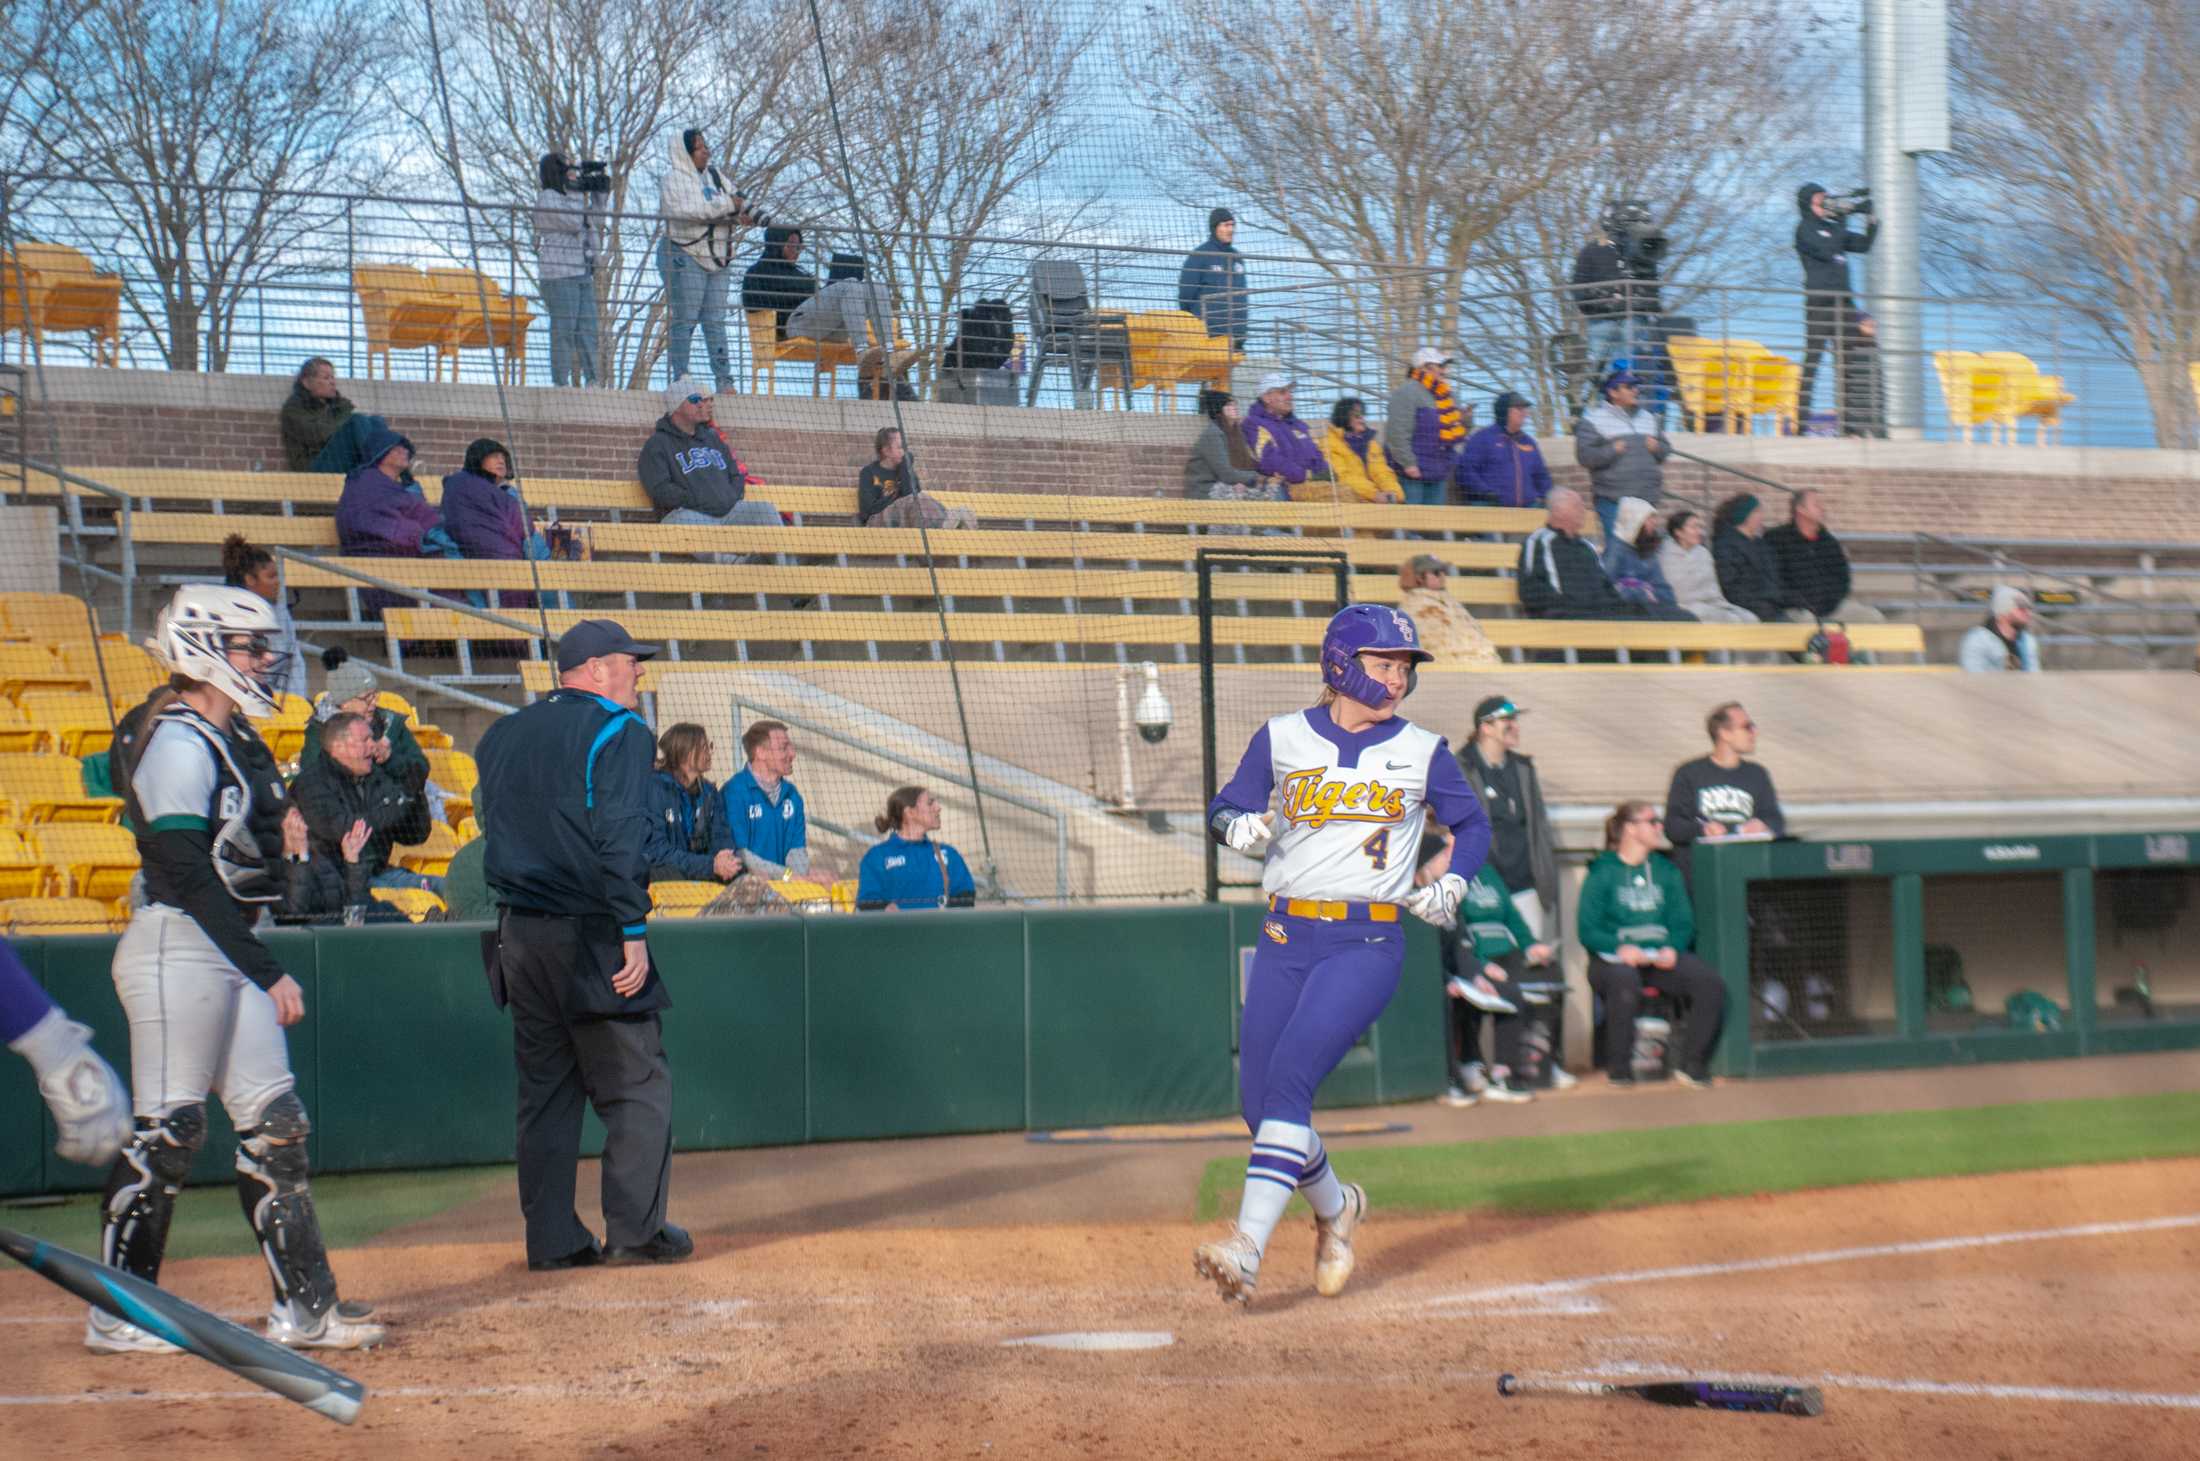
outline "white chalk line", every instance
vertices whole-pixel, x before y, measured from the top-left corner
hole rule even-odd
[[[0,1407],[21,1407],[224,1401],[270,1401],[284,1398],[259,1389],[230,1390],[97,1392],[45,1395],[0,1395]],[[369,1388],[368,1399],[412,1399],[449,1400],[499,1398],[542,1398],[571,1397],[576,1393],[572,1386],[530,1385],[452,1388],[432,1387]],[[607,1398],[605,1394],[591,1393],[591,1399]],[[633,1397],[638,1400],[650,1398],[639,1393]]]
[[[1903,1257],[2046,1241],[2164,1231],[2200,1227],[2200,1213],[2160,1218],[2084,1224],[2061,1228],[2016,1231],[1853,1247],[1743,1260],[1614,1272],[1568,1279],[1491,1287],[1417,1300],[1405,1307],[1426,1311],[1466,1308],[1478,1316],[1491,1304],[1532,1304],[1622,1285],[1761,1272],[1880,1258]],[[1532,1312],[1587,1312],[1554,1308]]]

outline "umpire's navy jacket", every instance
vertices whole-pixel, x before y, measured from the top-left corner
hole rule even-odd
[[[646,724],[634,712],[586,691],[562,688],[492,724],[476,750],[480,776],[478,792],[487,843],[483,873],[500,906],[596,925],[607,943],[642,937],[651,906],[647,846],[655,741]],[[653,967],[647,988],[620,1004],[620,1013],[641,1013],[669,1005]]]

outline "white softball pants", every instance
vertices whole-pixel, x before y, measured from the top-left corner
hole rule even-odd
[[[153,903],[137,910],[117,947],[112,967],[114,983],[129,1022],[134,1113],[154,1119],[217,1094],[235,1128],[256,1127],[271,1100],[295,1087],[284,1036],[272,997],[249,980],[227,960],[193,918],[177,909]]]

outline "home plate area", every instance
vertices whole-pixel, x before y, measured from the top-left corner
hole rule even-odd
[[[8,1348],[0,1433],[36,1441],[23,1455],[316,1456],[1257,1456],[1310,1450],[1339,1456],[1652,1454],[1693,1457],[2191,1455],[2200,1425],[2200,1388],[2189,1358],[2200,1346],[2200,1162],[2156,1162],[1822,1191],[1566,1218],[1375,1215],[1358,1241],[1359,1273],[1340,1299],[1313,1294],[1311,1226],[1294,1217],[1278,1232],[1249,1310],[1224,1305],[1191,1275],[1192,1224],[1042,1225],[720,1236],[698,1222],[698,1259],[677,1267],[531,1275],[501,1243],[378,1244],[336,1255],[347,1292],[375,1298],[393,1330],[386,1349],[334,1358],[370,1391],[360,1423],[344,1431],[189,1357],[92,1358],[79,1347],[73,1306],[29,1273],[0,1274],[0,1334]],[[1821,1386],[1826,1413],[1814,1419],[1663,1408],[1623,1398],[1496,1394],[1501,1371],[1531,1380],[1725,1378]],[[168,1286],[223,1313],[264,1304],[265,1273],[240,1258],[172,1264]]]

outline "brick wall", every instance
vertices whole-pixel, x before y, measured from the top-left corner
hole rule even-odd
[[[1683,448],[1794,487],[1818,487],[1830,495],[1837,526],[1849,530],[2200,543],[2200,454],[2151,450],[1682,436]],[[283,378],[47,368],[48,399],[33,404],[27,426],[34,453],[96,477],[97,466],[281,470],[274,415],[289,387]],[[1182,462],[1199,422],[1190,415],[969,407],[911,403],[902,408],[928,483],[956,488],[1136,495],[1178,492]],[[719,419],[750,468],[769,481],[817,485],[852,483],[878,427],[893,422],[890,406],[844,399],[721,396]],[[533,475],[632,479],[636,452],[663,406],[655,394],[518,388],[508,393],[514,449]],[[504,435],[494,387],[348,380],[341,387],[363,409],[387,416],[413,440],[431,474],[455,468],[472,438]],[[1748,485],[1724,473],[1677,460],[1668,470],[1668,487],[1693,496],[1721,498]],[[1567,438],[1544,442],[1556,478],[1583,486]],[[1327,408],[1310,399],[1301,413],[1319,422]]]

